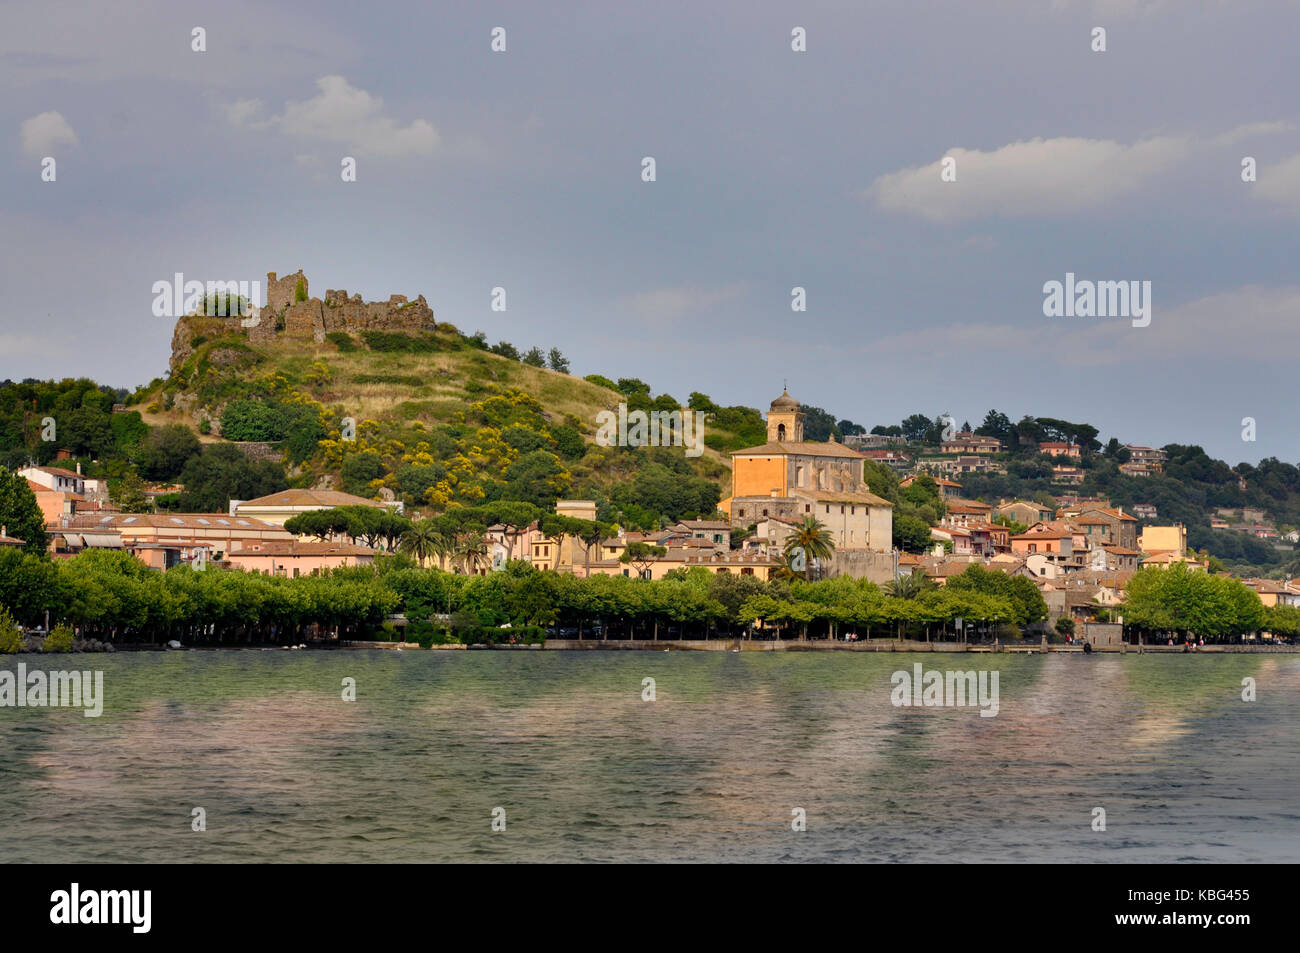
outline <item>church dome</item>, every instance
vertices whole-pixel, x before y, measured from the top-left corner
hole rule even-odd
[[[770,406],[770,410],[775,411],[785,411],[798,410],[799,404],[787,392],[783,391],[782,395],[774,400]]]

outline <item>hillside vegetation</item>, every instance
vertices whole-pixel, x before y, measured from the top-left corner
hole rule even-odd
[[[331,333],[325,342],[281,338],[261,345],[223,329],[222,321],[188,318],[190,353],[174,374],[145,388],[131,408],[155,425],[180,424],[236,442],[266,442],[284,450],[288,482],[298,487],[326,485],[371,498],[388,491],[412,507],[436,511],[500,500],[519,500],[550,508],[559,497],[596,499],[601,520],[650,529],[663,520],[711,516],[730,482],[726,455],[721,452],[749,440],[762,417],[749,409],[739,433],[712,424],[707,432],[711,446],[694,459],[679,448],[598,447],[594,442],[598,413],[625,403],[631,408],[678,410],[682,406],[669,395],[654,397],[641,381],[578,378],[546,367],[538,349],[522,358],[504,341],[490,349],[481,335],[468,338],[447,324],[426,335],[379,331]],[[568,366],[556,350],[551,363]]]

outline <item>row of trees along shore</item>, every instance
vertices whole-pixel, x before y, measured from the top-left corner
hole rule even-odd
[[[755,635],[755,623],[783,638],[888,637],[959,639],[973,625],[988,637],[1014,638],[1046,619],[1047,608],[1033,581],[974,565],[939,589],[912,576],[883,586],[847,578],[761,581],[751,576],[676,569],[657,581],[615,576],[582,577],[539,570],[522,561],[510,562],[503,571],[474,575],[421,567],[407,554],[378,557],[374,566],[338,569],[318,575],[288,578],[212,568],[200,572],[183,566],[159,574],[124,552],[92,551],[59,561],[18,551],[0,551],[0,604],[19,623],[38,626],[45,618],[77,627],[80,637],[123,643],[150,642],[294,643],[315,638],[367,639],[387,637],[385,617],[402,612],[410,622],[406,637],[419,641],[482,641],[484,632],[501,626],[540,627],[582,638],[710,638]],[[1144,632],[1193,631],[1213,641],[1265,628],[1284,635],[1300,633],[1300,609],[1265,609],[1251,592],[1235,581],[1173,570],[1140,570],[1131,587],[1130,619]],[[967,624],[960,632],[953,624],[958,617]]]

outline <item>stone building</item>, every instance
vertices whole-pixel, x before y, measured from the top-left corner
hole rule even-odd
[[[833,441],[809,442],[804,440],[804,416],[795,400],[785,393],[771,403],[767,423],[767,443],[732,452],[733,487],[731,496],[718,504],[734,527],[748,527],[772,518],[800,523],[808,516],[815,517],[831,534],[837,553],[860,551],[892,552],[892,504],[869,491],[863,480],[863,454]]]

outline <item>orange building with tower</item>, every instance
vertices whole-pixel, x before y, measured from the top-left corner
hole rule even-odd
[[[868,550],[887,553],[892,547],[892,504],[869,491],[862,478],[865,455],[835,441],[811,442],[804,440],[804,416],[797,402],[786,391],[769,405],[767,443],[732,452],[732,494],[718,505],[735,527],[747,527],[768,518],[799,522],[812,515],[831,533],[837,551]]]

